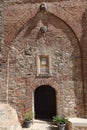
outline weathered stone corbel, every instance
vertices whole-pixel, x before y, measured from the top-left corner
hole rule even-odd
[[[47,7],[46,9],[46,3],[44,2],[42,2],[40,6],[40,10],[42,11],[46,11]]]
[[[46,33],[47,31],[47,27],[46,26],[42,26],[41,28],[40,26],[40,30],[42,33]]]

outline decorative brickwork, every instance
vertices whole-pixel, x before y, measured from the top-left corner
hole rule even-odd
[[[71,116],[84,117],[87,113],[86,80],[87,72],[86,61],[87,57],[86,52],[87,52],[86,47],[86,29],[86,16],[86,11],[87,5],[86,0],[66,0],[68,1],[62,0],[49,0],[45,1],[46,3],[46,11],[40,10],[41,1],[17,0],[12,1],[8,0],[5,2],[5,6],[4,27],[5,43],[2,49],[4,62],[1,76],[1,89],[3,85],[3,88],[6,93],[4,98],[0,94],[0,99],[2,102],[2,98],[6,100],[16,109],[18,113],[20,118],[22,118],[22,115],[28,110],[34,110],[34,95],[35,89],[39,87],[39,86],[48,85],[51,87],[53,87],[56,92],[56,106],[57,106],[56,110],[58,114],[64,114],[67,116]],[[41,55],[46,55],[50,57],[50,69],[51,75],[47,77],[48,76],[37,76],[37,66],[38,68],[37,57]],[[43,33],[40,28],[45,27],[46,31],[45,29]]]

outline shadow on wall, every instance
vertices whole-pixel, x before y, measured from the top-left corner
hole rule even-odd
[[[83,67],[82,65],[83,69],[82,67],[83,71],[83,75],[84,87],[84,100],[85,113],[85,117],[87,117],[87,113],[86,109],[87,111],[87,106],[85,104],[87,104],[87,99],[86,98],[87,92],[86,94],[87,90],[87,9],[86,9],[83,15],[82,20],[82,31],[81,44],[82,52],[83,60],[82,58]]]

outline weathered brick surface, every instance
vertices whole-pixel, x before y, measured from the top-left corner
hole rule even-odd
[[[54,88],[56,92],[57,112],[59,114],[64,114],[68,116],[73,116],[84,117],[84,115],[87,115],[87,99],[86,95],[87,87],[86,88],[87,82],[87,49],[86,45],[87,41],[87,32],[86,34],[87,28],[87,14],[86,10],[87,8],[87,4],[86,0],[51,0],[46,0],[47,10],[45,13],[41,12],[39,8],[42,0],[16,0],[10,1],[12,0],[7,0],[5,3],[4,29],[5,41],[4,47],[2,49],[4,62],[3,63],[3,67],[1,77],[2,75],[1,84],[8,88],[8,97],[9,103],[15,107],[19,114],[21,119],[21,113],[23,114],[27,110],[32,109],[32,105],[33,95],[36,88],[42,85],[48,85]],[[50,55],[51,59],[51,66],[52,76],[48,78],[37,77],[37,68],[36,59],[37,55],[42,55],[40,54]],[[44,36],[40,31],[40,27],[47,26],[47,31]],[[28,49],[28,55],[24,52]],[[7,58],[7,65],[5,62]],[[0,98],[2,100],[3,95]],[[6,99],[6,97],[3,98]]]
[[[4,61],[3,54],[4,38],[4,23],[3,19],[4,15],[4,5],[3,1],[0,1],[0,101],[6,102],[6,86],[7,88],[6,83],[6,62]]]
[[[83,69],[83,73],[84,87],[84,93],[85,107],[85,113],[87,118],[87,7],[84,13],[83,12],[82,21],[82,30],[83,34],[81,38],[81,43],[82,53],[82,57]]]

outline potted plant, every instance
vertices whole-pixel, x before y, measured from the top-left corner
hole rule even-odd
[[[53,117],[53,122],[57,124],[55,125],[58,125],[59,130],[65,130],[66,125],[68,121],[68,119],[64,116],[59,116],[57,115]]]
[[[25,118],[24,122],[24,126],[27,128],[28,128],[32,125],[33,113],[34,112],[31,111],[27,112],[24,116],[24,120]]]

